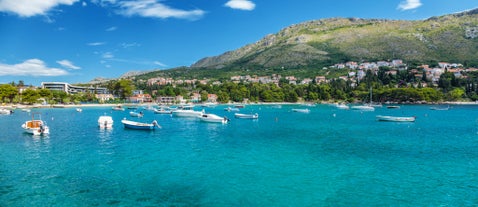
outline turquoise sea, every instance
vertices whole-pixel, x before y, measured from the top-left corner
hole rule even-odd
[[[446,111],[430,110],[431,105],[402,105],[400,109],[377,108],[375,112],[363,112],[337,109],[333,106],[319,105],[312,107],[297,105],[270,106],[266,105],[247,105],[241,113],[258,112],[259,120],[246,120],[233,118],[233,112],[224,111],[225,105],[220,105],[214,108],[206,108],[207,112],[228,116],[231,120],[229,124],[204,123],[193,119],[178,118],[146,111],[142,121],[147,122],[157,120],[163,129],[152,131],[125,130],[120,122],[122,118],[137,119],[128,116],[128,111],[112,111],[110,107],[84,107],[82,113],[76,112],[75,108],[35,109],[50,126],[50,136],[36,137],[23,133],[20,125],[31,117],[29,113],[18,110],[12,115],[0,116],[0,206],[248,206],[478,206],[478,106],[458,105]],[[374,119],[376,115],[418,116],[415,123],[378,122]],[[114,118],[113,130],[101,130],[97,128],[97,118],[106,113]],[[292,108],[307,108],[311,110],[309,114],[292,112]]]

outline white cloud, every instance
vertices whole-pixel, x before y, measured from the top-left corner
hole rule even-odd
[[[252,1],[246,0],[230,0],[224,5],[233,9],[247,10],[249,11],[254,10],[255,6],[255,5]]]
[[[0,76],[59,76],[66,75],[69,73],[66,71],[61,69],[55,68],[51,68],[47,67],[43,61],[38,59],[30,59],[18,64],[11,65],[0,63]]]
[[[29,17],[39,15],[44,15],[51,9],[57,6],[62,5],[72,5],[79,0],[0,0],[0,12],[9,12],[14,13],[22,17]]]
[[[407,1],[403,1],[398,5],[397,9],[404,11],[404,10],[408,10],[415,9],[423,5],[422,4],[420,1],[421,0],[405,0]]]
[[[117,30],[117,27],[113,27],[115,26],[109,28],[108,27],[105,31],[109,32]]]
[[[125,48],[133,47],[137,47],[142,46],[138,43],[135,42],[131,43],[121,43],[120,45],[121,47],[127,49]]]
[[[110,59],[114,58],[114,55],[110,52],[106,52],[102,54],[102,58],[106,59]]]
[[[145,0],[141,1],[122,1],[117,3],[121,9],[120,14],[128,16],[135,16],[135,15],[143,17],[159,18],[163,19],[172,18],[188,19],[193,20],[201,18],[205,13],[203,10],[198,9],[187,11],[185,10],[175,9],[168,6],[155,0]]]
[[[91,42],[93,43],[89,43],[86,45],[93,46],[100,46],[106,44],[105,42]]]
[[[156,65],[163,67],[167,67],[167,65],[158,61],[156,61],[152,62]]]
[[[69,69],[73,69],[75,70],[82,69],[79,67],[74,65],[71,61],[67,60],[59,60],[61,61],[57,61],[57,63],[64,67]]]
[[[84,7],[88,6],[87,5],[87,4],[84,0],[82,3],[83,8]]]

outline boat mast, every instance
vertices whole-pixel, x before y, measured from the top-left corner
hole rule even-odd
[[[372,87],[370,87],[370,104],[372,104]]]

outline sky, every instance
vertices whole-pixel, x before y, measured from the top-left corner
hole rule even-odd
[[[86,83],[96,78],[117,78],[129,71],[165,70],[182,66],[188,66],[205,57],[215,56],[258,41],[268,34],[273,34],[288,26],[311,20],[340,17],[372,18],[402,20],[419,20],[478,8],[478,0],[246,0],[17,0],[0,0],[0,83],[7,83],[23,81],[26,85],[41,86],[41,82],[51,82]]]

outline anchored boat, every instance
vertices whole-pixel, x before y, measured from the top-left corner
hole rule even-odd
[[[153,130],[157,128],[161,128],[155,119],[152,123],[145,123],[132,121],[124,119],[120,122],[122,122],[125,128],[143,130]]]
[[[414,122],[416,118],[415,116],[409,117],[403,117],[391,116],[387,116],[377,115],[376,117],[378,121],[383,121],[400,122]]]
[[[35,135],[44,135],[49,134],[49,128],[46,123],[41,119],[41,115],[38,113],[32,113],[32,119],[27,121],[23,124],[22,123],[22,127],[26,133],[27,133]],[[38,115],[39,119],[35,119],[35,115]]]

